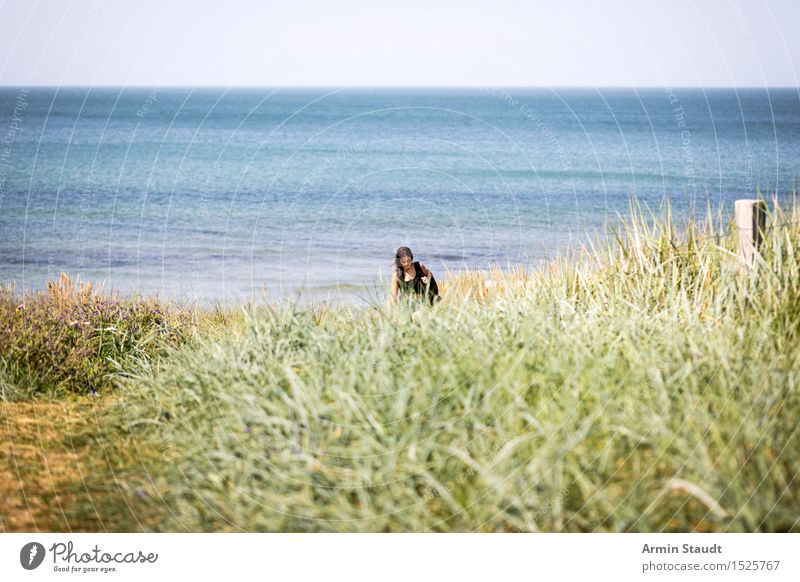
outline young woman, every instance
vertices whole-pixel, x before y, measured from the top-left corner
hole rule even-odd
[[[431,272],[421,263],[413,260],[413,255],[410,248],[403,246],[397,250],[394,263],[396,267],[392,277],[392,297],[395,302],[400,294],[419,299],[425,295],[432,305],[441,299],[438,292],[438,286]]]

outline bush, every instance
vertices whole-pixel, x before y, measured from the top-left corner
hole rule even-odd
[[[183,343],[191,334],[193,323],[191,311],[178,309],[151,299],[125,299],[96,293],[89,282],[82,285],[63,274],[58,282],[50,282],[45,292],[30,292],[19,298],[9,286],[0,289],[0,358],[7,384],[14,384],[16,396],[48,393],[56,395],[65,393],[82,394],[98,393],[111,387],[114,373],[137,358],[152,358],[167,346]],[[4,390],[5,398],[9,398],[12,390]]]

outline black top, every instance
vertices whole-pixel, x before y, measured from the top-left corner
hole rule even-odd
[[[413,279],[406,281],[404,272],[401,268],[398,277],[398,283],[399,291],[404,294],[411,294],[412,292],[417,296],[425,294],[427,289],[427,295],[432,304],[438,296],[438,287],[432,275],[429,278],[429,282],[427,285],[421,280],[424,275],[418,261],[414,261],[413,265],[415,269],[415,276]]]

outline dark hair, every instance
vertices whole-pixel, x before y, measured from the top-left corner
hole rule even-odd
[[[405,256],[407,256],[413,260],[413,254],[410,248],[405,246],[402,246],[397,249],[395,258],[394,263],[397,273],[399,280],[402,281],[403,279],[403,269],[400,263],[400,259]]]

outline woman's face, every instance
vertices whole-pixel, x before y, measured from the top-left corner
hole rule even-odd
[[[405,270],[409,269],[412,263],[412,257],[407,256],[409,255],[405,255],[401,257],[400,257],[399,261],[402,268]]]

